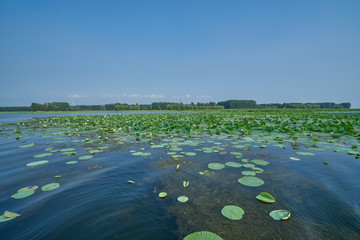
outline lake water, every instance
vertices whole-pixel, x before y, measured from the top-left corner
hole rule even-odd
[[[1,239],[22,239],[127,239],[131,240],[150,239],[182,239],[188,234],[199,231],[210,231],[228,240],[241,239],[360,239],[360,160],[346,153],[348,148],[359,143],[355,139],[347,138],[334,143],[320,142],[315,146],[307,141],[278,143],[273,141],[268,134],[255,134],[247,137],[220,135],[213,136],[203,135],[185,139],[180,136],[166,135],[160,136],[162,140],[136,141],[137,136],[130,133],[107,137],[94,135],[91,131],[69,136],[56,128],[29,129],[15,135],[13,124],[3,125],[0,134],[0,216],[5,210],[21,214],[13,220],[0,223]],[[238,182],[244,171],[253,171],[252,165],[255,158],[267,161],[268,165],[255,165],[265,171],[256,173],[265,183],[258,187],[248,187]],[[245,211],[242,220],[230,220],[220,213],[225,205],[237,205]],[[44,116],[37,114],[0,114],[2,123]],[[269,215],[270,211],[283,208],[292,212],[289,221],[275,221]],[[20,199],[11,198],[20,189],[28,186],[39,186],[31,196]],[[223,163],[234,162],[243,164],[241,168],[229,167],[217,170],[208,168],[208,163]],[[271,193],[276,200],[275,204],[264,204],[255,198],[261,191]],[[42,191],[41,187],[50,183],[59,183],[60,187],[50,191]],[[46,159],[47,163],[31,167],[25,164]],[[186,196],[190,199],[183,204],[176,199],[180,196]],[[159,192],[165,192],[169,195],[164,200],[158,197]],[[83,155],[94,156],[88,160],[78,160]],[[41,153],[52,153],[45,157],[33,158]],[[297,152],[309,152],[315,155],[301,155]],[[189,187],[183,188],[183,181],[189,181]],[[240,151],[243,157],[235,158]],[[290,160],[290,156],[301,160]],[[75,160],[76,164],[65,164]],[[129,184],[129,179],[136,183]]]

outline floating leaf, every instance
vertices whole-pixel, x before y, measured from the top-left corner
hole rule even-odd
[[[256,167],[253,167],[252,170],[253,171],[256,173],[260,173],[264,172],[264,170],[260,168]]]
[[[290,160],[293,160],[297,161],[301,160],[301,159],[294,157],[289,157]]]
[[[260,201],[267,203],[273,203],[275,202],[275,198],[270,194],[266,192],[261,192],[260,194],[256,196],[256,200],[257,199]]]
[[[36,158],[47,157],[52,155],[52,153],[41,153],[43,154],[38,154],[32,157]]]
[[[136,181],[128,180],[129,185],[130,184],[134,184],[135,182]]]
[[[270,213],[269,215],[275,220],[287,220],[289,219],[291,214],[290,213],[289,211],[285,210],[275,210],[271,212]]]
[[[225,165],[229,167],[239,168],[242,167],[242,164],[237,162],[226,162]]]
[[[35,143],[32,143],[30,144],[19,146],[21,148],[25,148],[35,146]]]
[[[69,161],[65,163],[69,165],[71,164],[75,164],[79,162],[77,161]]]
[[[316,153],[306,152],[295,152],[300,155],[310,156],[314,156],[315,154]]]
[[[221,163],[209,163],[208,166],[208,168],[215,170],[217,170],[225,168],[225,165]]]
[[[188,188],[189,184],[189,181],[183,181],[183,186],[184,188]]]
[[[62,152],[71,152],[75,150],[75,148],[68,148],[60,150]]]
[[[91,155],[83,155],[85,156],[81,156],[77,159],[80,160],[89,160],[93,158],[93,156]]]
[[[183,203],[188,201],[188,197],[184,196],[179,196],[177,199],[178,201]]]
[[[211,232],[205,231],[199,231],[201,232],[196,232],[188,235],[182,240],[224,240],[221,237]]]
[[[255,172],[251,171],[242,171],[242,174],[246,176],[254,176],[257,174]]]
[[[165,192],[160,192],[159,195],[160,198],[166,198],[167,197],[167,193]]]
[[[247,186],[252,187],[256,187],[260,186],[264,184],[264,181],[261,179],[257,177],[251,176],[245,176],[238,179],[239,184],[240,183]]]
[[[14,218],[22,215],[8,211],[5,211],[3,215],[8,218]]]
[[[20,199],[25,198],[34,194],[36,192],[33,190],[25,190],[23,191],[17,192],[17,193],[12,195],[11,197],[15,199]]]
[[[44,191],[50,191],[55,189],[61,186],[60,185],[59,183],[49,183],[51,184],[47,184],[41,187],[41,190]]]
[[[237,206],[232,205],[228,205],[224,207],[223,207],[221,211],[222,215],[232,220],[239,220],[243,217],[244,211],[243,209]]]
[[[48,162],[48,160],[44,160],[40,161],[37,161],[31,162],[27,164],[25,165],[27,166],[34,166],[44,164]]]

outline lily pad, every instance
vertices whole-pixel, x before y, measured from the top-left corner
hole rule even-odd
[[[306,152],[296,152],[297,154],[307,156],[314,156],[315,154],[316,153]]]
[[[48,160],[44,160],[40,161],[37,161],[31,162],[27,164],[25,165],[27,166],[34,166],[44,164],[48,162]]]
[[[78,161],[70,161],[66,162],[67,165],[74,164],[78,163]]]
[[[178,201],[183,203],[188,201],[188,197],[184,196],[179,196],[177,199]]]
[[[188,188],[189,184],[189,181],[183,181],[183,186],[184,188]]]
[[[167,193],[165,192],[160,192],[159,195],[159,197],[164,199],[165,198],[167,197]]]
[[[52,153],[41,153],[43,154],[38,154],[32,157],[36,158],[47,157],[52,155]]]
[[[14,213],[9,211],[5,211],[3,215],[8,218],[14,218],[20,216],[20,214]]]
[[[203,231],[199,231],[201,232],[196,232],[188,235],[182,240],[223,240],[223,238],[222,238],[216,234],[212,233],[213,232]]]
[[[41,187],[41,190],[44,191],[50,191],[55,189],[61,186],[60,185],[59,183],[49,183],[51,184],[47,184]]]
[[[36,192],[33,190],[25,190],[23,191],[17,192],[17,193],[12,195],[11,197],[15,199],[20,199],[25,198],[34,194]]]
[[[242,167],[242,164],[237,162],[226,162],[225,165],[229,167],[239,168]]]
[[[256,196],[256,200],[257,199],[262,202],[269,203],[273,203],[275,202],[275,198],[270,194],[266,192],[261,192],[260,194]]]
[[[251,176],[245,176],[240,178],[239,177],[238,182],[246,186],[252,187],[256,187],[260,186],[264,184],[264,181],[261,179],[257,177]]]
[[[215,170],[217,170],[225,168],[225,165],[221,163],[209,163],[208,166],[208,168]]]
[[[300,159],[295,157],[289,157],[290,160],[298,161],[302,159]]]
[[[38,186],[29,186],[22,188],[18,190],[18,192],[30,190],[34,190],[34,192],[37,188],[38,190]]]
[[[291,214],[290,213],[289,211],[285,210],[275,210],[271,212],[270,213],[269,215],[275,220],[287,220],[289,219]]]
[[[222,215],[232,220],[239,220],[243,217],[244,211],[243,209],[237,206],[232,205],[228,205],[224,207],[223,208],[221,211]]]
[[[93,158],[93,156],[91,155],[85,155],[81,156],[77,159],[82,160],[89,160]]]
[[[257,174],[253,171],[242,171],[242,174],[246,176],[254,176]]]

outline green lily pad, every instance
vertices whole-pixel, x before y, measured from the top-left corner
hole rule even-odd
[[[189,181],[183,181],[183,186],[184,188],[188,188],[189,184]]]
[[[242,174],[246,176],[254,176],[257,174],[253,171],[242,171]]]
[[[25,148],[35,146],[35,143],[32,143],[30,144],[19,146],[21,148]]]
[[[159,195],[160,198],[166,198],[167,197],[167,193],[165,192],[160,192]]]
[[[297,154],[307,156],[314,156],[315,154],[316,153],[306,152],[296,152]]]
[[[75,148],[68,148],[60,150],[62,152],[71,152],[75,150]]]
[[[80,160],[89,160],[93,158],[93,156],[91,155],[85,155],[81,156],[77,159]]]
[[[55,189],[61,186],[60,185],[59,183],[49,183],[51,184],[47,184],[41,187],[41,190],[44,191],[50,191]]]
[[[291,214],[290,213],[289,211],[285,210],[275,210],[271,212],[270,213],[269,215],[275,220],[287,220],[289,219]]]
[[[246,163],[242,165],[244,166],[243,167],[249,168],[253,168],[256,166],[254,164]]]
[[[223,238],[222,238],[216,234],[215,234],[211,232],[205,231],[201,231],[199,232],[195,232],[186,236],[183,240],[223,240]]]
[[[256,173],[261,173],[265,171],[261,168],[255,167],[254,167],[253,166],[252,171],[254,171]]]
[[[32,157],[37,158],[47,157],[52,155],[52,153],[41,153],[43,154],[38,154]]]
[[[33,190],[25,190],[23,191],[17,192],[17,193],[12,195],[11,197],[15,199],[20,199],[25,198],[34,194],[36,192]]]
[[[239,168],[242,167],[242,164],[237,162],[226,162],[225,165],[229,167]]]
[[[183,203],[188,201],[188,197],[184,196],[179,196],[177,199],[178,201]]]
[[[79,162],[77,161],[69,161],[65,163],[68,165],[75,164]]]
[[[264,160],[259,159],[255,159],[250,161],[253,163],[259,165],[265,166],[269,164],[270,163]]]
[[[273,203],[275,202],[275,198],[270,194],[266,192],[261,192],[260,194],[256,196],[256,200],[257,199],[260,201],[267,203]]]
[[[289,157],[290,160],[298,161],[302,159],[300,159],[295,157]]]
[[[257,177],[251,176],[244,176],[240,178],[239,177],[238,182],[246,186],[252,187],[256,187],[260,186],[264,184],[264,181],[261,179]]]
[[[48,160],[44,160],[40,161],[37,161],[31,162],[27,164],[25,165],[27,166],[34,166],[44,164],[48,162]]]
[[[20,214],[14,213],[9,211],[5,211],[3,215],[8,218],[14,218],[20,216]]]
[[[209,163],[208,166],[208,168],[215,170],[217,170],[225,168],[225,165],[221,163]]]
[[[221,211],[222,215],[232,220],[239,220],[243,217],[244,211],[243,209],[237,206],[232,205],[228,205],[224,207],[223,207]]]

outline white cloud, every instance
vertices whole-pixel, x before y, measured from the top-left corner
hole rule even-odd
[[[165,96],[160,94],[160,95],[155,94],[152,94],[148,95],[144,95],[145,98],[157,99],[161,99],[166,98]]]
[[[84,98],[87,96],[83,95],[73,94],[72,95],[68,95],[67,98],[76,99],[80,98]]]
[[[138,94],[127,94],[125,93],[121,96],[126,97],[135,98],[139,98],[142,96]]]
[[[192,96],[190,94],[186,94],[185,97],[186,98],[190,98]]]

